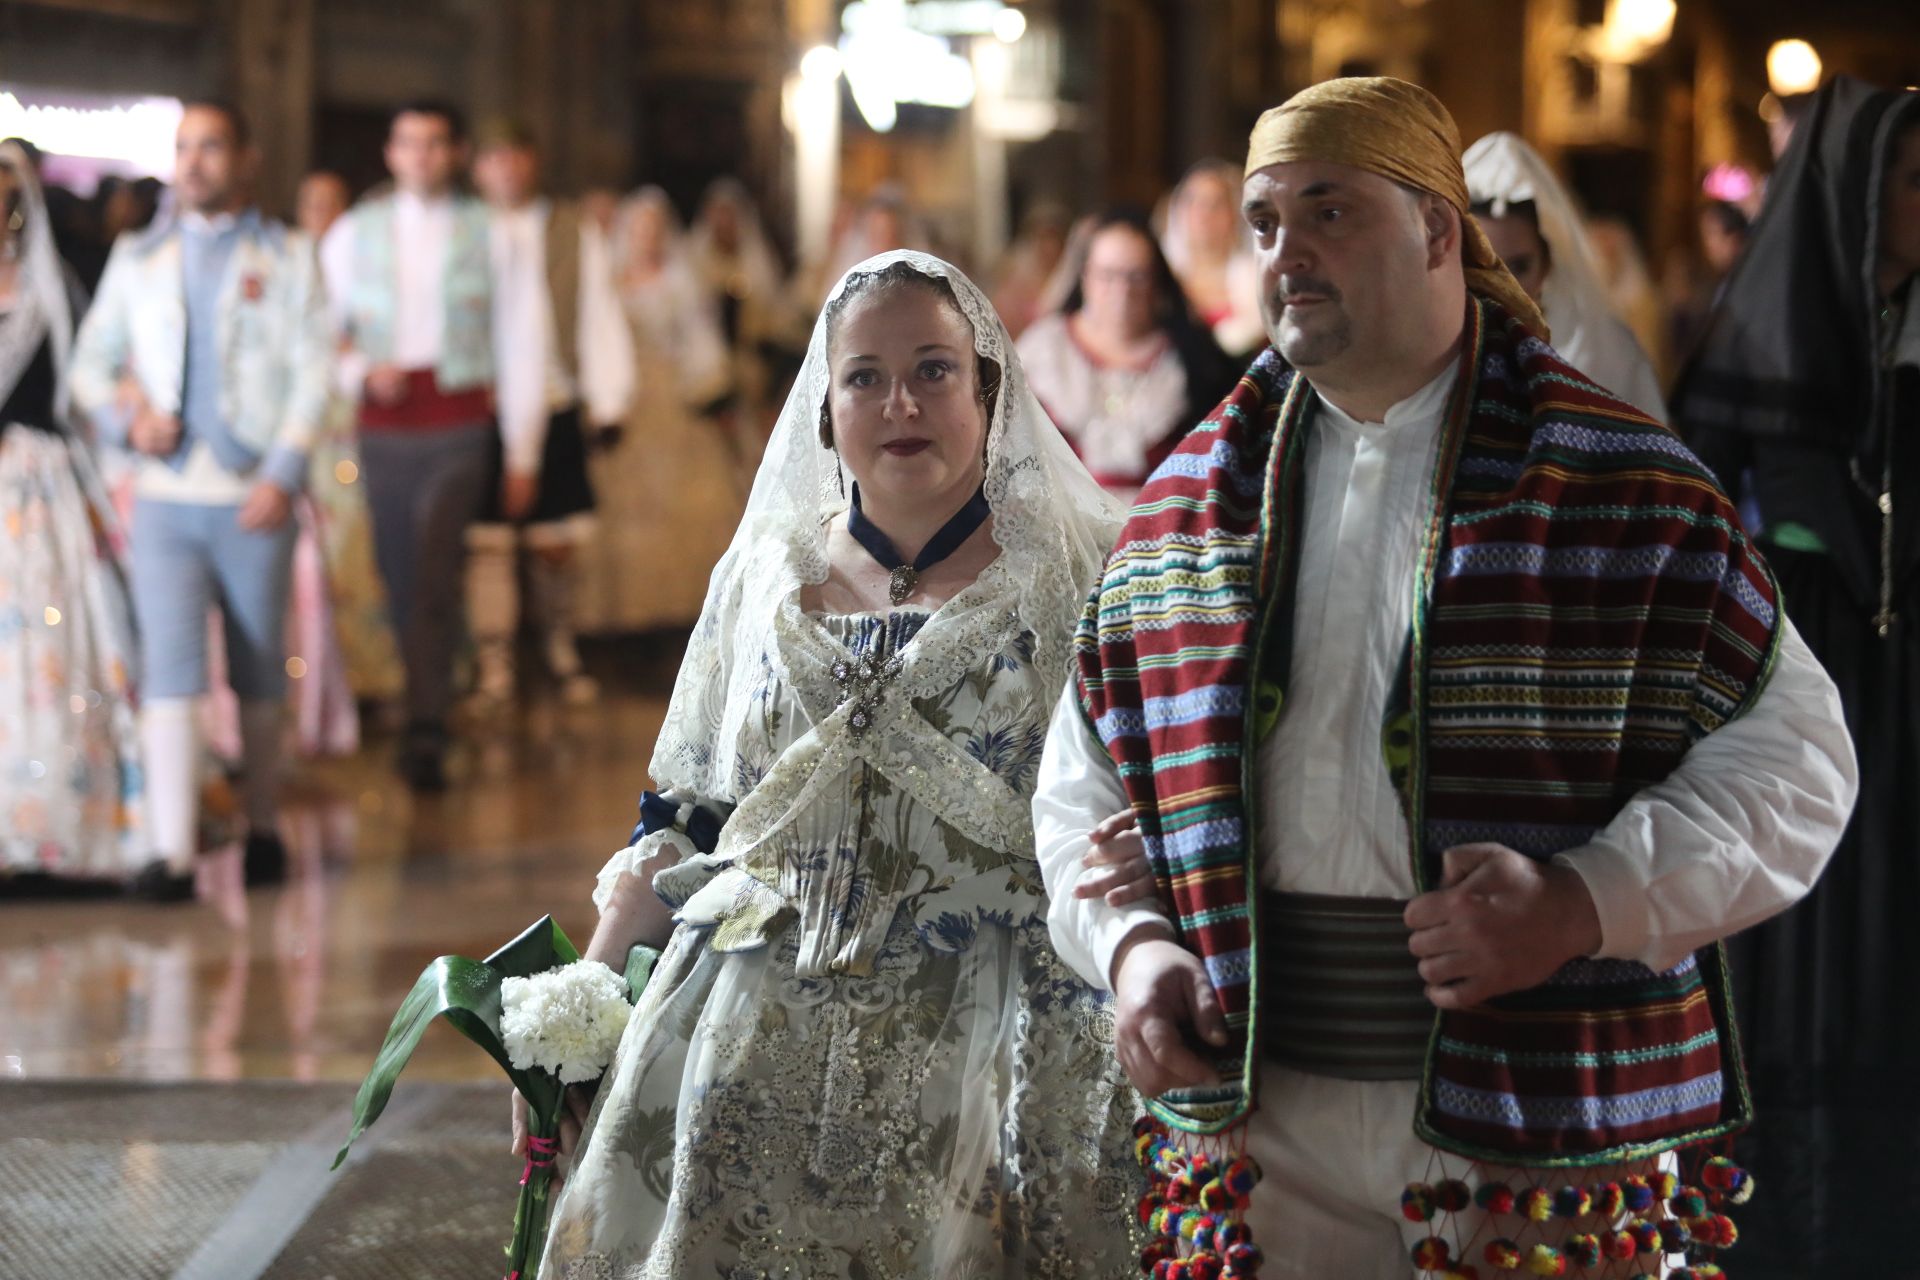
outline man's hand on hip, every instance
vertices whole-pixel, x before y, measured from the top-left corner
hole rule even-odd
[[[1114,957],[1112,978],[1116,1004],[1116,1053],[1130,1080],[1143,1096],[1155,1097],[1171,1089],[1219,1083],[1216,1073],[1190,1043],[1187,1034],[1191,1030],[1212,1047],[1225,1047],[1228,1028],[1202,961],[1172,938],[1169,926],[1143,924],[1123,940]]]
[[[531,514],[537,501],[539,486],[539,476],[537,472],[523,472],[509,469],[503,474],[500,497],[501,512],[509,522],[517,523]]]
[[[364,390],[367,398],[376,404],[387,406],[396,405],[406,397],[408,381],[406,371],[389,362],[372,365],[365,376]]]
[[[272,481],[259,480],[252,487],[235,518],[239,527],[250,532],[268,532],[279,528],[289,518],[291,511],[291,497]]]
[[[128,431],[128,441],[135,450],[158,458],[172,454],[180,443],[182,432],[181,420],[175,415],[156,412],[143,403],[134,412]]]
[[[1581,876],[1570,868],[1537,861],[1501,844],[1483,843],[1457,846],[1444,852],[1442,888],[1413,899],[1404,915],[1428,998],[1438,1009],[1463,1009],[1506,994],[1540,985],[1569,960],[1599,951],[1603,940],[1597,910]]]

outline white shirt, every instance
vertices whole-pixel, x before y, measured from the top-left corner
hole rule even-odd
[[[1307,444],[1292,661],[1282,718],[1255,758],[1262,884],[1269,889],[1402,899],[1416,895],[1409,833],[1379,750],[1379,727],[1410,623],[1419,531],[1431,508],[1429,485],[1452,370],[1389,411],[1383,424],[1363,424],[1318,400]],[[1599,954],[1668,969],[1692,950],[1782,911],[1810,889],[1845,827],[1857,788],[1857,768],[1835,687],[1785,617],[1780,649],[1771,677],[1745,714],[1695,744],[1667,780],[1639,793],[1591,842],[1554,858],[1578,871],[1596,904],[1604,940]],[[1115,947],[1136,926],[1165,919],[1157,903],[1116,907],[1072,897],[1092,826],[1129,806],[1112,761],[1084,721],[1071,685],[1055,712],[1033,802],[1038,854],[1050,899],[1049,920],[1055,948],[1085,980],[1106,987]]]
[[[403,190],[392,196],[395,276],[392,363],[405,370],[437,367],[441,354],[446,306],[444,279],[447,252],[453,233],[453,202],[446,195],[425,199]],[[341,217],[321,242],[321,263],[335,325],[344,332],[350,325],[352,288],[355,277],[355,220]],[[336,363],[336,385],[342,393],[358,400],[371,362],[365,354],[353,349],[341,355]]]
[[[493,211],[490,221],[490,245],[494,276],[494,315],[496,395],[507,466],[518,472],[538,472],[550,415],[583,399],[590,422],[616,422],[624,419],[635,385],[633,348],[613,280],[604,236],[586,220],[581,223],[579,253],[578,376],[563,367],[553,338],[556,331],[546,267],[546,236],[550,210],[548,202],[539,199],[516,209]]]

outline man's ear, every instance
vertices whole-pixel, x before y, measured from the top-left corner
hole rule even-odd
[[[1429,269],[1437,268],[1450,256],[1458,252],[1463,232],[1460,211],[1450,202],[1436,195],[1423,193],[1420,203],[1420,210],[1427,238]]]

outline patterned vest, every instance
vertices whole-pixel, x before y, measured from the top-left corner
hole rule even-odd
[[[487,210],[480,201],[456,196],[453,201],[453,230],[443,277],[444,323],[440,357],[434,373],[441,392],[452,393],[490,384],[494,379],[492,340],[492,277]],[[367,201],[353,211],[355,241],[354,272],[349,301],[355,347],[377,362],[392,359],[396,282],[393,198],[389,196]]]
[[[550,296],[556,360],[572,379],[579,376],[578,335],[580,298],[580,254],[581,218],[577,204],[569,201],[555,201],[550,204],[544,230],[544,259]]]
[[[1415,884],[1437,887],[1443,850],[1468,841],[1497,841],[1541,860],[1587,842],[1638,792],[1668,776],[1694,741],[1739,714],[1766,680],[1779,634],[1774,584],[1713,478],[1671,432],[1599,389],[1496,305],[1475,298],[1437,460],[1407,654],[1380,740],[1412,833]],[[1286,692],[1296,542],[1311,388],[1269,349],[1145,487],[1075,637],[1081,705],[1128,789],[1162,893],[1186,944],[1203,958],[1233,1033],[1216,1088],[1178,1091],[1148,1104],[1168,1125],[1204,1135],[1233,1128],[1253,1109],[1259,1006],[1254,776],[1255,747],[1277,722]],[[1743,1126],[1751,1111],[1717,945],[1660,974],[1633,962],[1574,960],[1541,987],[1435,1018],[1414,1129],[1427,1143],[1477,1159],[1542,1166],[1596,1166],[1705,1140]]]

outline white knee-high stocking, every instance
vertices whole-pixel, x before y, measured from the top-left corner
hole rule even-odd
[[[152,698],[140,709],[140,731],[146,807],[153,852],[177,874],[191,871],[197,849],[200,754],[196,698]]]

